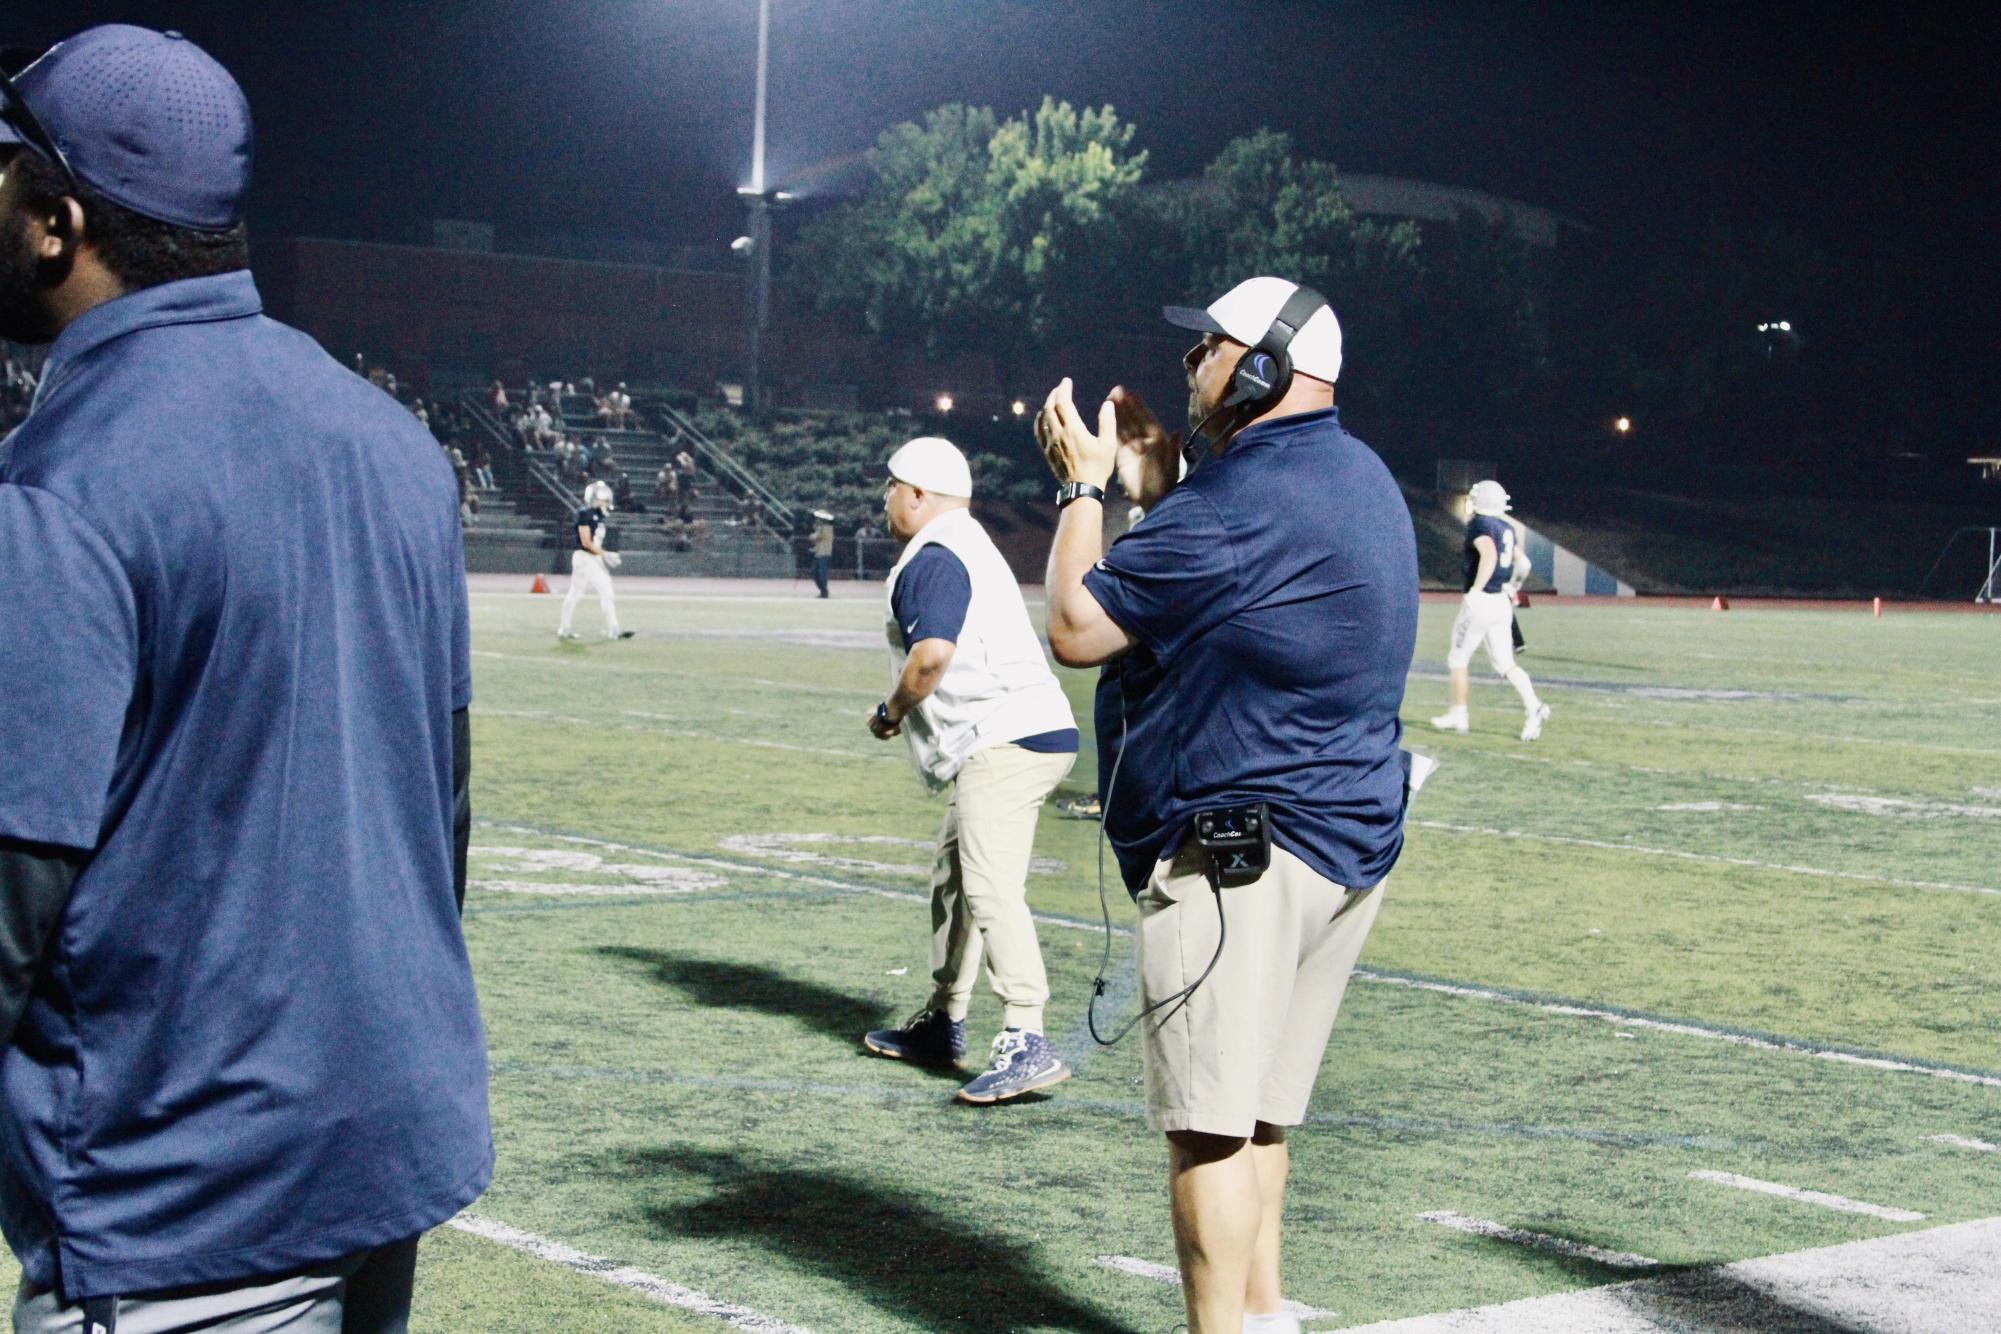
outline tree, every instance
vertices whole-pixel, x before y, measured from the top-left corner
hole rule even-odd
[[[1516,403],[1543,367],[1546,351],[1541,279],[1524,244],[1501,222],[1464,214],[1437,242],[1422,240],[1415,223],[1358,218],[1343,197],[1334,165],[1300,157],[1290,136],[1267,129],[1231,141],[1207,168],[1199,185],[1167,196],[1164,206],[1185,239],[1187,294],[1204,301],[1250,275],[1273,274],[1303,281],[1327,295],[1344,328],[1344,402],[1362,406],[1375,419],[1391,413],[1428,435],[1461,438],[1486,428]]]
[[[796,274],[814,288],[822,308],[853,310],[873,333],[919,342],[933,355],[983,350],[1006,366],[1017,363],[1075,314],[1080,293],[1089,289],[1093,255],[1108,247],[1141,179],[1146,155],[1131,148],[1135,128],[1120,121],[1111,106],[1080,111],[1047,96],[1035,112],[1002,121],[989,109],[950,104],[885,132],[869,156],[871,178],[861,198],[818,221],[801,238]]]

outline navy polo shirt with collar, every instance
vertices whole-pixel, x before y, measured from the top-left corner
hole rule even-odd
[[[1387,875],[1401,851],[1407,775],[1399,713],[1415,643],[1419,572],[1412,521],[1398,486],[1379,457],[1343,429],[1331,408],[1255,424],[1173,489],[1085,575],[1085,587],[1136,644],[1101,674],[1095,709],[1105,826],[1130,893],[1142,890],[1157,861],[1175,853],[1197,811],[1257,801],[1269,803],[1274,841],[1325,878],[1353,889],[1373,886]]]
[[[0,837],[88,851],[44,968],[0,1065],[0,1223],[28,1278],[77,1299],[279,1274],[410,1236],[447,1219],[481,1193],[492,1172],[484,1037],[452,888],[452,714],[470,703],[467,603],[455,481],[440,449],[408,412],[330,359],[307,336],[264,317],[247,272],[149,287],[77,318],[55,342],[33,410],[0,455]]]

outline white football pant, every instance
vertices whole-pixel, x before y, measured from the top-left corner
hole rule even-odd
[[[619,631],[615,608],[611,577],[601,557],[582,550],[572,552],[572,574],[562,609],[559,634],[570,634],[574,610],[587,591],[594,591],[598,597],[604,623],[604,634],[616,635]]]

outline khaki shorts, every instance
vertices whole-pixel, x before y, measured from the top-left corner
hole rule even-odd
[[[1287,1127],[1302,1123],[1345,989],[1382,900],[1382,886],[1354,892],[1315,873],[1290,852],[1274,847],[1271,867],[1257,883],[1222,891],[1227,943],[1213,971],[1187,1001],[1171,1003],[1142,1023],[1147,1119],[1150,1128],[1248,1138],[1258,1122]],[[1171,861],[1160,862],[1139,898],[1138,956],[1143,1003],[1150,1005],[1196,981],[1215,953],[1218,936],[1217,900],[1202,872],[1202,854],[1191,842]]]

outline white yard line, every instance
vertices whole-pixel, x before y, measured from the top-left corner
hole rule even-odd
[[[1639,1269],[1658,1267],[1660,1261],[1640,1254],[1614,1251],[1566,1238],[1517,1228],[1451,1211],[1432,1211],[1418,1215],[1422,1220],[1466,1233],[1500,1240],[1544,1252],[1582,1259],[1612,1268]]]
[[[1181,1276],[1174,1267],[1129,1256],[1101,1255],[1093,1258],[1095,1263],[1109,1270],[1163,1285],[1178,1288],[1182,1286]],[[1303,1320],[1318,1320],[1332,1318],[1337,1312],[1312,1307],[1295,1301],[1285,1301],[1283,1310]]]
[[[584,836],[555,833],[532,826],[481,820],[476,822],[481,827],[510,833],[530,835],[572,844],[652,857],[692,865],[763,876],[856,894],[926,904],[931,902],[930,894],[897,890],[736,861],[642,847]],[[1056,928],[1093,933],[1101,933],[1102,925],[1033,913],[1033,921]],[[1129,929],[1114,927],[1114,935],[1130,936]]]
[[[1373,983],[1398,986],[1462,998],[1518,1006],[1560,1016],[1603,1021],[1617,1026],[1724,1042],[1753,1049],[1792,1053],[1875,1070],[1912,1074],[1992,1088],[2001,1088],[2001,1076],[1862,1054],[1792,1039],[1765,1037],[1684,1022],[1655,1019],[1557,1001],[1540,1000],[1489,989],[1387,974],[1366,968],[1356,968],[1354,978]]]
[[[655,1302],[720,1320],[733,1327],[762,1334],[811,1334],[806,1329],[717,1298],[629,1266],[582,1252],[563,1243],[477,1215],[463,1213],[448,1221],[451,1227],[641,1295]]]
[[[2001,1269],[1992,1259],[2001,1249],[2001,1217],[1821,1248],[1503,1304],[1382,1322],[1348,1330],[1345,1334],[1658,1334],[1667,1329],[1801,1329],[1901,1331],[1969,1331],[1994,1329],[1994,1312],[2001,1309]]]
[[[1810,1190],[1720,1171],[1698,1170],[1689,1173],[1689,1178],[1751,1192],[1789,1199],[1835,1211],[1868,1216],[1894,1222],[1920,1222],[1926,1217],[1923,1213],[1874,1204],[1824,1192]]]
[[[1734,866],[1852,882],[1993,896],[2001,896],[2001,888],[1948,882],[1936,882],[1765,861],[1628,843],[1461,824],[1432,820],[1410,819],[1408,825],[1441,831],[1633,853],[1643,855]]]
[[[624,714],[592,719],[545,710],[474,707],[470,712],[477,717],[519,718],[601,729],[607,727],[681,739],[703,740],[741,746],[839,758],[875,761],[901,758],[899,753],[853,751],[747,738],[687,729],[616,721],[619,716],[654,717],[658,715]]]
[[[1990,1153],[2001,1152],[2001,1145],[1978,1139],[1951,1134],[1938,1134],[1925,1137],[1926,1142],[1940,1144],[1972,1151]]]

